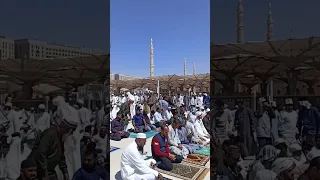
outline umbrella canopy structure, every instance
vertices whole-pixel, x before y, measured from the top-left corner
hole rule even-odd
[[[24,99],[30,97],[30,92],[32,95],[32,87],[42,84],[46,84],[50,86],[61,88],[65,90],[70,90],[82,85],[87,84],[94,81],[104,83],[109,75],[110,69],[110,54],[106,55],[102,55],[98,56],[94,55],[79,57],[40,60],[26,59],[10,59],[0,60],[0,81],[7,83],[0,83],[0,89],[5,89],[9,92],[15,91],[21,89],[22,94],[20,99]],[[45,93],[49,93],[50,90],[44,90]],[[16,84],[13,86],[6,86],[9,84]],[[52,89],[52,91],[56,91],[58,89]]]
[[[159,80],[160,89],[167,92],[172,91],[184,91],[189,88],[196,88],[200,90],[198,91],[209,91],[210,83],[210,76],[208,72],[207,74],[187,75],[185,76],[175,75],[156,76],[148,78],[141,79],[127,80],[112,80],[111,83],[111,88],[116,91],[118,91],[122,88],[125,88],[131,90],[138,88],[147,88],[151,90],[156,91],[157,85]]]
[[[252,76],[260,86],[261,93],[265,95],[268,81],[272,79],[280,80],[286,82],[288,86],[288,93],[292,95],[296,93],[297,84],[299,81],[306,82],[310,85],[316,83],[318,79],[320,67],[320,37],[308,37],[310,38],[281,40],[261,42],[251,42],[235,44],[215,45],[211,45],[211,63],[213,79],[221,85],[229,93],[233,93],[236,80],[240,81],[247,76]]]

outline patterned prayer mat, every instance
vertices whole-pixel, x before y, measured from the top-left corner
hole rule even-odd
[[[210,156],[208,156],[200,154],[189,154],[187,158],[183,160],[183,161],[187,163],[194,164],[198,165],[205,166],[208,161],[210,160]]]
[[[110,146],[110,152],[112,152],[120,149],[120,148],[112,146]]]
[[[207,156],[210,156],[210,148],[208,147],[204,147],[200,149],[195,152],[194,154],[199,154]]]
[[[196,165],[183,163],[177,164],[174,163],[173,166],[173,170],[169,172],[170,171],[165,171],[158,168],[155,169],[162,174],[166,174],[167,175],[185,180],[203,180],[208,173],[209,173],[210,169],[202,166],[198,166]]]
[[[146,132],[143,132],[147,135],[146,136],[147,139],[156,135],[158,132],[150,131]],[[136,138],[137,134],[138,133],[130,133],[130,136],[128,137],[132,138]]]

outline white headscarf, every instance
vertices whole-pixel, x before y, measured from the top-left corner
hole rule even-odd
[[[294,165],[294,161],[290,160],[292,159],[286,158],[279,158],[275,160],[272,165],[272,171],[276,173],[277,174],[279,174],[284,171],[288,169]]]

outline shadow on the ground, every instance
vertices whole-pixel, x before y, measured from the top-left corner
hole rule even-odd
[[[120,171],[118,171],[115,175],[115,179],[118,180],[122,180]]]

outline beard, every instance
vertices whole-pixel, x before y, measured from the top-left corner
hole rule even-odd
[[[83,169],[86,171],[90,173],[94,172],[95,168],[95,165],[89,165],[85,164],[84,166],[83,164]]]

